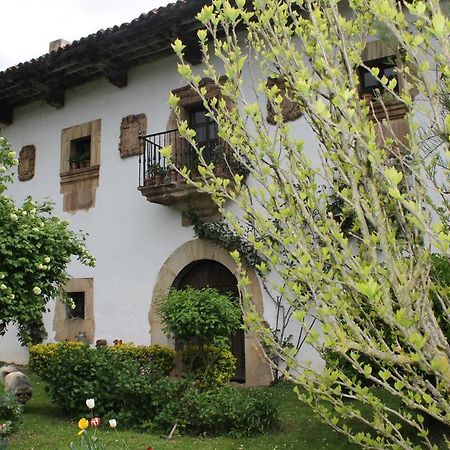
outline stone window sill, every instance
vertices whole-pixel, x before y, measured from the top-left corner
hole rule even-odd
[[[60,173],[61,181],[62,184],[67,183],[82,181],[94,178],[98,178],[99,174],[99,170],[100,166],[98,165],[88,167],[70,170]]]

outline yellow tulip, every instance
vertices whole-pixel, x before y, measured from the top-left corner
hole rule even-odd
[[[85,418],[81,418],[78,422],[78,427],[82,430],[77,434],[82,434],[89,425],[89,421]]]

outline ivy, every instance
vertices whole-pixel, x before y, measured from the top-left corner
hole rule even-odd
[[[261,257],[249,241],[244,237],[240,236],[234,231],[230,227],[224,220],[217,221],[212,223],[204,223],[194,217],[193,219],[193,225],[195,236],[200,239],[205,239],[213,242],[226,250],[233,251],[238,251],[240,256],[244,259],[249,266],[256,267],[261,264],[262,261]]]

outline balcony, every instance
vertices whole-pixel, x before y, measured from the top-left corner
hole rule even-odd
[[[195,178],[198,164],[198,155],[189,142],[180,136],[177,129],[153,134],[140,138],[141,152],[139,158],[139,185],[138,189],[149,202],[174,207],[184,213],[193,213],[203,221],[213,221],[220,217],[218,210],[211,197],[200,189],[185,182],[184,178],[172,167],[180,169],[185,167],[191,171],[191,177]],[[214,139],[209,139],[198,145],[204,146],[203,155],[207,163],[214,162],[216,175],[227,176],[226,170],[222,175],[229,152],[227,144],[214,135]],[[170,163],[160,154],[159,150],[168,145],[172,145],[172,155]],[[206,131],[201,128],[196,128],[198,138],[206,135]]]

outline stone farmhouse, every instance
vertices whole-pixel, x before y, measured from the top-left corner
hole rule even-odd
[[[85,336],[90,344],[104,338],[110,345],[116,339],[137,344],[157,343],[170,346],[174,343],[162,332],[162,325],[155,311],[157,297],[172,286],[215,287],[221,291],[237,293],[236,266],[228,251],[210,241],[195,238],[189,217],[191,211],[205,221],[216,220],[217,212],[209,198],[183,181],[167,167],[157,150],[169,142],[174,143],[176,164],[195,167],[195,155],[189,145],[178,136],[175,119],[167,103],[169,92],[173,91],[180,97],[184,115],[197,130],[198,142],[206,147],[210,159],[221,147],[216,126],[206,115],[199,98],[177,74],[177,59],[169,45],[179,36],[187,45],[186,58],[196,71],[201,69],[201,56],[196,40],[197,22],[194,16],[208,0],[181,0],[144,14],[131,22],[103,30],[70,43],[60,39],[51,43],[48,54],[0,72],[0,133],[8,139],[19,155],[18,175],[9,193],[20,202],[29,194],[39,200],[50,198],[55,203],[55,214],[70,220],[72,229],[88,232],[88,248],[98,261],[95,268],[84,267],[74,262],[68,267],[71,278],[66,287],[77,307],[72,311],[58,300],[50,304],[44,319],[49,341],[75,340]],[[272,374],[254,335],[240,331],[233,339],[233,351],[238,361],[235,380],[250,385],[270,384]],[[26,364],[28,351],[18,344],[15,328],[11,327],[6,335],[0,338],[0,360]],[[274,323],[275,311],[262,286],[255,270],[249,267],[253,303],[270,325]],[[391,54],[378,40],[367,44],[365,60],[380,67],[388,77],[393,76]],[[287,98],[284,107],[286,120],[295,121],[294,132],[307,142],[314,142],[314,136],[296,107]],[[375,81],[366,73],[361,73],[361,95],[371,95]],[[393,106],[391,120],[402,134],[404,111]],[[307,347],[300,355],[318,367],[321,363],[319,355]],[[205,78],[204,82],[210,95],[219,95],[219,88]],[[271,110],[268,106],[267,119],[271,123]]]

